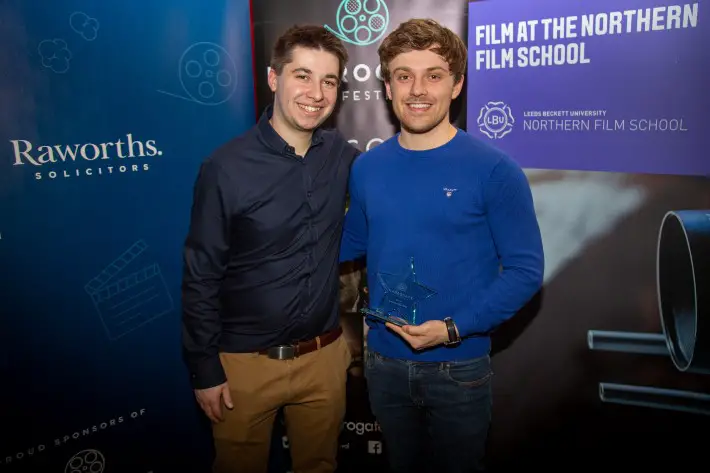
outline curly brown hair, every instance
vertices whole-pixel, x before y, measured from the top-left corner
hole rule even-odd
[[[310,49],[322,50],[333,54],[339,59],[339,76],[342,77],[348,58],[348,53],[342,41],[329,31],[323,27],[318,25],[294,25],[283,33],[277,40],[274,46],[270,63],[270,67],[279,75],[282,73],[284,66],[292,61],[292,53],[295,48],[299,47]]]
[[[402,23],[384,39],[378,49],[380,59],[382,76],[385,81],[389,82],[391,77],[388,65],[397,55],[411,51],[420,51],[429,49],[446,60],[456,84],[462,79],[467,65],[467,48],[462,39],[448,28],[432,19],[411,19]]]

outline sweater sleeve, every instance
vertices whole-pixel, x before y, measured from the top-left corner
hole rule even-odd
[[[532,194],[526,175],[513,160],[503,159],[495,167],[486,183],[483,190],[489,228],[497,251],[501,269],[497,277],[487,289],[472,296],[468,304],[452,315],[462,337],[486,334],[517,313],[538,291],[542,287],[544,270],[544,257],[541,234],[535,212]]]
[[[356,161],[353,165],[349,180],[349,206],[345,217],[339,261],[343,262],[357,259],[365,254],[367,249],[368,235],[368,228],[365,207],[365,203],[359,187],[360,181],[358,178],[359,172],[356,159]]]

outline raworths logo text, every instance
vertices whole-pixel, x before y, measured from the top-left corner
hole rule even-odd
[[[13,166],[22,167],[28,167],[35,170],[34,175],[36,180],[80,177],[87,177],[117,174],[125,174],[148,171],[151,164],[145,160],[164,154],[157,148],[155,140],[138,140],[130,133],[112,142],[102,142],[98,143],[88,142],[77,144],[38,144],[24,139],[10,140],[13,152]]]

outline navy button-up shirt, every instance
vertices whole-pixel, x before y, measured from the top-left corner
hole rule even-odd
[[[273,107],[268,107],[256,125],[243,135],[232,140],[213,153],[202,165],[194,189],[190,226],[184,249],[183,298],[183,349],[194,387],[199,389],[218,385],[226,381],[218,352],[253,352],[276,345],[311,339],[339,325],[339,253],[350,166],[359,152],[335,130],[319,130],[314,133],[311,146],[304,157],[297,156],[294,151],[275,131],[269,123]]]

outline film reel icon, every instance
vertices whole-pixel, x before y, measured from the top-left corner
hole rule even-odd
[[[343,0],[338,8],[336,19],[337,31],[326,24],[326,29],[334,34],[343,41],[359,46],[364,46],[372,44],[379,40],[384,34],[389,23],[389,12],[387,6],[383,0]]]
[[[227,50],[217,44],[209,42],[198,42],[188,47],[181,55],[178,66],[178,79],[185,95],[159,90],[159,92],[178,98],[209,106],[219,105],[229,100],[236,91],[238,71],[234,60]]]
[[[105,466],[105,459],[103,455],[100,451],[92,449],[87,449],[79,452],[72,456],[65,466],[65,473],[103,473]]]

